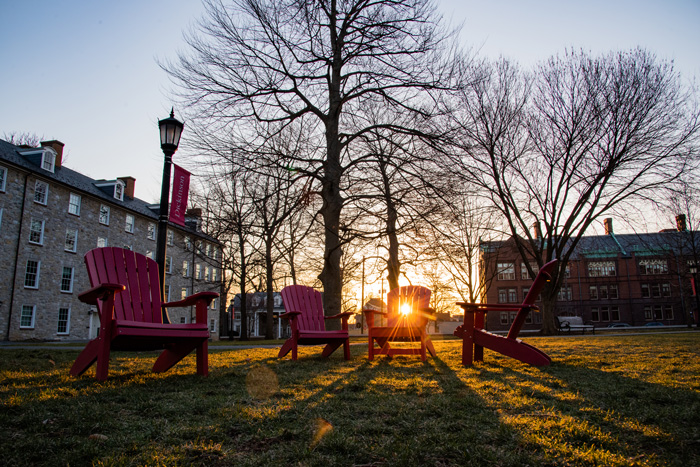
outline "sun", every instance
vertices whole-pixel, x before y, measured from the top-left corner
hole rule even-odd
[[[401,314],[405,316],[408,316],[411,312],[411,305],[407,303],[405,303],[401,305],[400,310]]]

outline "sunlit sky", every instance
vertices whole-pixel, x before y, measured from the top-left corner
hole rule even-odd
[[[57,139],[65,143],[64,164],[97,179],[131,175],[136,178],[136,196],[150,202],[159,198],[163,158],[158,139],[157,120],[166,117],[172,105],[167,75],[158,66],[156,60],[172,58],[185,46],[181,34],[204,12],[199,0],[0,0],[0,136],[14,132],[35,134],[46,139]],[[700,74],[700,0],[590,0],[584,1],[548,0],[439,0],[438,8],[452,24],[463,24],[462,43],[488,57],[506,56],[528,67],[568,47],[581,48],[597,53],[642,46],[663,58],[674,60],[676,69],[689,79]]]

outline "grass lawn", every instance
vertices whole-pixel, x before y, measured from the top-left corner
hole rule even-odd
[[[298,361],[276,359],[277,349],[211,349],[209,378],[196,377],[193,356],[163,375],[149,373],[155,354],[113,353],[109,381],[99,384],[90,375],[72,379],[67,373],[78,351],[62,349],[0,350],[0,458],[3,465],[173,465],[430,466],[434,465],[557,466],[599,465],[700,466],[700,332],[651,335],[597,336],[525,339],[548,353],[555,363],[539,370],[486,350],[485,362],[467,369],[460,365],[461,341],[434,341],[438,356],[423,363],[413,357],[378,358],[368,363],[366,345],[352,345],[353,360],[344,362],[341,349],[324,361],[318,347],[303,347]]]

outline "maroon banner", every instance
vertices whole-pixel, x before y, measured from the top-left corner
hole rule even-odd
[[[190,176],[189,172],[175,164],[173,164],[173,172],[172,195],[171,199],[169,221],[182,226],[185,226],[185,214],[187,207],[187,203],[189,190]]]

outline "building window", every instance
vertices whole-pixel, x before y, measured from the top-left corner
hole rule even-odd
[[[618,286],[615,284],[611,284],[609,285],[608,286],[608,298],[611,299],[615,300],[619,298],[618,290]]]
[[[118,200],[123,201],[124,191],[124,184],[118,181],[115,185],[114,188],[114,198]]]
[[[609,307],[605,306],[603,307],[601,307],[601,317],[600,315],[601,321],[610,321],[610,318]]]
[[[605,261],[603,262],[592,262],[588,263],[588,271],[589,277],[597,277],[616,276],[616,269],[614,261]]]
[[[69,197],[69,201],[68,212],[71,214],[78,216],[80,215],[81,201],[81,196],[74,193],[70,193]]]
[[[670,283],[662,283],[661,286],[661,295],[664,297],[671,297],[671,287]]]
[[[126,214],[125,227],[125,231],[129,233],[133,233],[134,231],[134,226],[135,220],[134,216],[130,214]]]
[[[110,211],[110,207],[109,207],[105,205],[101,205],[100,207],[99,214],[99,223],[105,225],[109,225]]]
[[[211,333],[215,333],[216,331],[216,321],[215,319],[211,319],[210,322],[210,331]]]
[[[192,239],[188,236],[186,237],[184,237],[183,242],[184,240],[185,249],[188,251],[192,251],[193,249],[193,244]]]
[[[145,256],[150,259],[154,259],[154,252],[149,250],[148,249]]]
[[[48,183],[38,180],[37,179],[35,186],[34,201],[39,204],[46,205],[48,200],[48,195],[49,187]]]
[[[500,312],[500,324],[503,325],[507,325],[509,324],[508,313],[509,312]]]
[[[186,322],[186,317],[184,316],[183,315],[180,319],[180,323],[182,324],[186,324],[187,320]]]
[[[29,242],[35,244],[42,245],[43,241],[44,229],[45,221],[41,220],[37,220],[32,218],[30,221],[30,229]]]
[[[517,288],[499,288],[498,291],[499,303],[517,303]]]
[[[54,151],[46,147],[43,152],[41,167],[45,170],[54,173],[56,154]]]
[[[668,274],[668,265],[667,260],[659,259],[654,259],[650,260],[639,260],[640,275]]]
[[[497,269],[498,273],[497,276],[497,280],[515,280],[515,270],[514,263],[497,263]]]
[[[100,248],[104,248],[108,246],[108,242],[107,238],[103,237],[98,237],[97,242],[97,247]]]
[[[73,289],[73,283],[74,267],[64,267],[63,268],[61,280],[60,291],[64,293],[72,293]]]
[[[211,281],[211,268],[208,266],[206,266],[205,269],[205,280],[207,281]]]
[[[153,222],[148,224],[147,233],[147,238],[150,240],[155,240],[156,238],[156,226]]]
[[[202,268],[201,264],[196,264],[195,267],[195,275],[196,279],[201,280],[203,277]]]
[[[170,285],[168,284],[164,284],[164,288],[163,288],[165,300],[167,302],[171,301],[170,300]]]
[[[0,166],[0,192],[5,192],[6,190],[6,183],[8,171],[5,167]]]
[[[65,244],[64,248],[66,252],[71,252],[75,253],[77,250],[77,243],[78,229],[72,229],[68,228],[67,230],[66,228]]]
[[[28,260],[26,264],[25,275],[25,288],[37,289],[39,284],[40,265],[40,261]]]
[[[537,264],[532,262],[531,261],[530,266],[533,270],[534,275],[530,275],[527,269],[527,267],[526,263],[522,262],[521,265],[521,279],[524,280],[534,280],[534,278],[537,274],[539,272],[539,268]]]
[[[186,278],[191,276],[191,273],[190,262],[185,260],[184,262],[183,260],[182,271],[183,277],[187,277]]]
[[[562,301],[571,301],[572,299],[572,290],[570,286],[566,285],[565,285],[560,288],[560,289],[558,293],[557,300]]]
[[[594,322],[599,322],[600,320],[599,308],[597,307],[593,307],[595,308],[591,308],[591,320]]]
[[[674,319],[673,310],[673,306],[671,305],[664,305],[663,307],[664,311],[664,315],[665,319],[669,320],[673,320]]]
[[[206,243],[205,254],[207,257],[211,257],[211,245]]]
[[[215,282],[218,280],[218,269],[212,267],[212,281]]]
[[[618,306],[611,306],[610,309],[611,320],[614,321],[620,321],[620,317],[619,308]]]
[[[173,231],[169,230],[167,232],[167,243],[169,246],[173,246],[174,244],[174,235]]]
[[[58,312],[57,333],[60,334],[69,334],[70,312],[70,307],[61,307]]]
[[[211,301],[210,305],[210,309],[212,310],[216,310],[217,308],[217,299],[215,298]]]
[[[598,298],[598,290],[597,286],[593,285],[592,285],[590,286],[589,287],[589,299],[592,300],[597,300]]]
[[[35,314],[35,305],[23,305],[22,307],[20,319],[20,329],[27,329],[34,328]]]
[[[189,296],[188,289],[188,287],[182,287],[181,290],[181,300],[183,300],[187,297]]]
[[[166,274],[172,274],[172,257],[170,256],[166,256],[165,261],[165,270]]]

